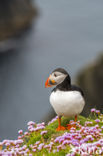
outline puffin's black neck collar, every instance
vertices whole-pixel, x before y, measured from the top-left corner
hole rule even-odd
[[[71,80],[69,74],[62,83],[56,86],[57,87],[52,90],[54,91],[58,90],[57,89],[65,91],[69,90],[71,87]]]
[[[71,85],[71,80],[69,75],[68,75],[63,82],[55,87],[52,91],[53,92],[54,90],[54,92],[58,90],[65,91],[76,91],[80,92],[83,97],[84,97],[84,93],[83,93],[82,89],[74,85]]]

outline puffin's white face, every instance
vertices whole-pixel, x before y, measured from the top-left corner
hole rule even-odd
[[[46,87],[51,87],[55,85],[57,85],[63,82],[64,80],[67,76],[67,74],[62,73],[58,71],[54,71],[56,72],[52,72],[49,77],[45,83],[45,87],[48,88]]]

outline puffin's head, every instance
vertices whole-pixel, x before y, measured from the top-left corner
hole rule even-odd
[[[48,87],[50,87],[61,84],[65,79],[68,75],[68,74],[65,70],[61,68],[58,68],[56,69],[52,72],[47,80],[46,80],[45,85],[46,89]]]

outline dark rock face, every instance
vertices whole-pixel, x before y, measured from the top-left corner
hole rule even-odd
[[[36,7],[32,6],[32,4],[31,0],[0,0],[0,41],[7,39],[14,36],[24,29],[29,26],[33,18],[33,17],[37,15],[37,11]]]
[[[101,55],[94,63],[88,66],[78,75],[77,80],[78,85],[83,89],[85,95],[86,103],[85,107],[82,114],[86,116],[89,115],[90,111],[90,109],[94,107],[102,111],[100,112],[103,112],[103,55]]]

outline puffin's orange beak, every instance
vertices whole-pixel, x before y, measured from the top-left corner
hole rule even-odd
[[[49,77],[46,81],[45,84],[45,88],[51,87],[56,84],[55,80],[50,80],[50,75]]]

